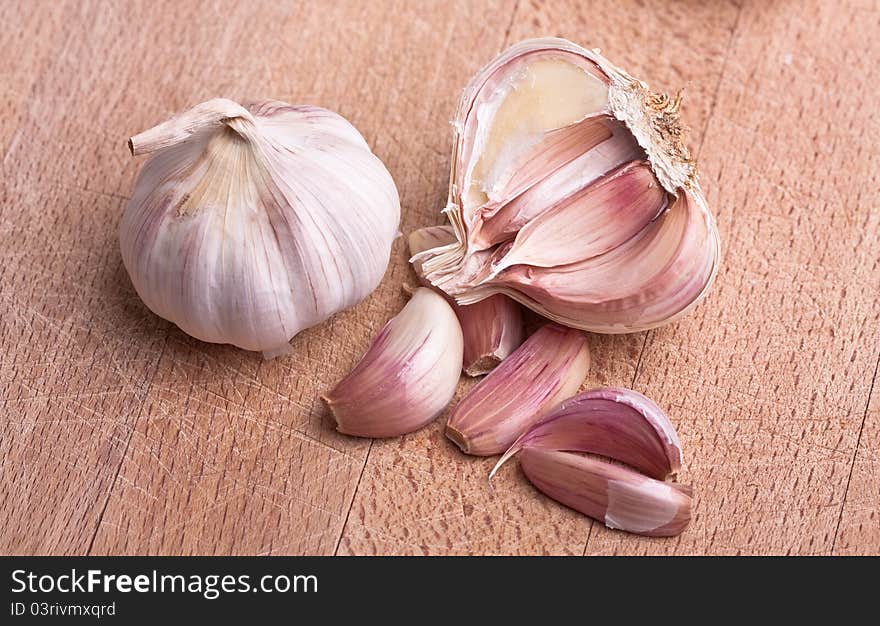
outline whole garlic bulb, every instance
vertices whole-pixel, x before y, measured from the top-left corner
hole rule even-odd
[[[466,87],[453,126],[455,131],[447,213],[457,241],[413,256],[413,264],[424,278],[465,305],[499,294],[507,295],[544,316],[568,326],[603,333],[623,333],[649,329],[679,318],[706,294],[717,272],[720,249],[717,228],[698,184],[695,165],[685,147],[677,101],[655,93],[598,54],[562,39],[535,39],[516,44],[481,70]]]
[[[151,310],[200,340],[234,345],[270,356],[285,352],[292,336],[361,301],[377,287],[388,265],[391,245],[398,233],[399,195],[389,172],[356,129],[341,116],[321,108],[266,101],[244,107],[227,99],[211,99],[129,140],[131,154],[155,153],[142,169],[121,222],[120,237],[123,261],[138,294]]]

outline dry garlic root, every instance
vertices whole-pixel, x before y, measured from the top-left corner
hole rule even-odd
[[[694,164],[685,145],[678,114],[679,102],[655,93],[598,54],[561,39],[535,39],[516,44],[480,71],[465,89],[454,123],[455,135],[447,214],[457,240],[415,255],[413,265],[425,279],[465,305],[502,293],[546,317],[571,327],[603,333],[625,333],[653,328],[679,318],[707,293],[718,269],[719,241],[716,226],[699,187]]]
[[[231,344],[271,356],[285,352],[292,336],[363,300],[379,283],[387,267],[392,242],[398,232],[399,198],[392,177],[355,128],[340,116],[323,108],[266,101],[245,107],[226,99],[214,99],[199,105],[129,140],[132,154],[154,153],[141,171],[121,223],[120,236],[123,261],[139,296],[151,310],[202,341]]]

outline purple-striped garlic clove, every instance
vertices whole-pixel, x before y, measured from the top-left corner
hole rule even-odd
[[[525,334],[521,306],[506,296],[499,294],[473,304],[459,306],[458,311],[464,337],[464,371],[468,376],[475,377],[489,373],[514,352],[523,342]]]
[[[458,306],[449,298],[461,324],[464,340],[463,371],[469,376],[475,377],[488,373],[522,344],[524,337],[524,330],[521,307],[518,303],[503,295],[499,294],[469,305]],[[415,270],[420,274],[417,262],[418,255],[423,251],[452,243],[456,240],[450,226],[435,226],[422,228],[410,233],[408,240]],[[419,276],[424,285],[431,285]]]
[[[585,378],[590,366],[590,356],[586,338],[582,332],[548,323],[536,331],[515,351],[471,390],[454,408],[447,424],[446,435],[466,453],[481,456],[497,454],[506,450],[524,430],[541,418],[546,411],[561,400],[575,393]]]
[[[681,533],[690,522],[692,501],[688,487],[647,477],[627,467],[570,452],[527,446],[521,451],[520,464],[529,481],[538,489],[553,499],[592,518],[602,521],[610,528],[648,536],[673,536]]]
[[[720,245],[716,225],[704,199],[679,118],[679,100],[655,93],[597,53],[561,39],[534,39],[513,46],[481,70],[467,86],[453,124],[454,140],[448,202],[445,210],[456,241],[424,251],[414,260],[425,280],[466,305],[501,293],[547,318],[567,326],[602,333],[628,333],[653,328],[678,319],[706,295],[717,273]]]
[[[498,462],[490,475],[490,479],[505,462],[518,452],[523,471],[533,485],[548,496],[613,528],[650,536],[668,536],[680,533],[689,523],[691,508],[691,488],[663,480],[680,470],[682,458],[680,441],[668,417],[653,401],[634,391],[621,388],[600,388],[584,392],[562,402],[520,436]]]
[[[563,401],[519,437],[500,459],[492,471],[490,477],[517,452],[527,447],[596,454],[622,462],[651,477],[663,480],[679,471],[682,463],[682,454],[680,441],[668,417],[656,403],[638,392],[623,388],[608,387],[589,390]]]
[[[460,377],[463,351],[463,337],[457,317],[443,296],[428,288],[418,288],[401,312],[385,325],[354,369],[323,397],[333,413],[339,432],[360,437],[393,437],[420,429],[438,416],[447,406],[453,397]]]
[[[551,170],[521,192],[509,195],[512,199],[483,212],[483,219],[478,222],[471,240],[475,249],[487,249],[515,238],[521,228],[546,211],[563,203],[582,192],[609,172],[614,171],[628,163],[644,159],[644,152],[623,124],[606,115],[589,117],[574,127],[587,124],[600,129],[607,129],[608,134],[594,135],[597,142],[588,142],[580,146],[578,155],[557,168]],[[568,132],[567,128],[560,131]]]
[[[547,268],[566,265],[599,256],[621,245],[639,233],[666,208],[668,195],[656,181],[647,162],[635,161],[622,166],[594,184],[572,195],[527,223],[518,231],[512,245],[492,268],[496,274],[507,267],[518,265]]]
[[[706,248],[704,241],[711,226],[693,207],[693,198],[682,193],[664,214],[623,244],[601,255],[558,267],[511,266],[489,278],[477,295],[458,298],[460,303],[466,303],[497,293],[504,293],[530,307],[541,306],[545,317],[569,325],[609,334],[633,332],[655,327],[678,318],[687,312],[705,289],[716,270],[717,248]],[[578,316],[578,324],[571,324],[572,316]]]

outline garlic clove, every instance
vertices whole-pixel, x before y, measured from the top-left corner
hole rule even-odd
[[[506,296],[499,294],[473,304],[457,307],[464,337],[464,372],[471,377],[481,376],[491,371],[514,352],[523,342],[525,334],[521,306]]]
[[[423,287],[416,290],[402,311],[385,325],[354,369],[323,397],[334,415],[339,433],[364,437],[389,437],[401,435],[421,428],[437,417],[452,400],[460,376],[463,350],[462,332],[455,314],[444,298],[433,290]]]
[[[575,327],[608,334],[634,332],[657,327],[682,317],[705,295],[717,272],[718,242],[712,236],[712,225],[696,205],[697,197],[682,192],[666,212],[625,243],[601,255],[561,267],[544,268],[521,265],[507,268],[489,279],[479,290],[457,292],[459,303],[469,304],[497,293],[503,293],[552,320]]]
[[[642,535],[659,537],[679,535],[687,526],[691,517],[692,499],[688,488],[647,477],[629,468],[595,458],[568,452],[528,446],[520,454],[520,464],[529,481],[538,489],[555,500],[590,517],[604,522],[608,527]]]
[[[621,245],[637,234],[665,208],[668,194],[658,185],[647,162],[631,162],[532,220],[519,231],[512,245],[498,262],[493,264],[492,271],[498,272],[509,266],[525,264],[529,266],[546,268],[574,263],[600,255]]]
[[[508,198],[515,198],[557,170],[611,137],[613,133],[604,122],[604,116],[593,116],[567,126],[547,132],[537,144],[529,148],[516,162],[509,165],[509,172],[503,181],[501,189],[488,192],[488,201],[481,210],[484,221],[489,221],[495,209],[500,207]]]
[[[419,254],[417,270],[432,284],[466,305],[502,293],[561,324],[602,333],[633,332],[653,328],[677,319],[705,296],[717,273],[720,246],[717,229],[698,185],[695,165],[688,152],[678,112],[679,100],[655,93],[596,53],[561,39],[537,39],[515,45],[480,71],[465,90],[453,126],[455,132],[447,214],[457,241]],[[653,186],[633,185],[647,194],[594,196],[622,170],[636,178],[648,175]],[[576,246],[586,232],[586,246]],[[657,216],[668,204],[672,210]]]
[[[524,331],[521,308],[519,304],[503,295],[496,295],[469,306],[459,306],[449,299],[460,321],[464,339],[463,369],[466,374],[473,377],[486,374],[512,353],[524,340]],[[444,245],[454,241],[454,235],[450,226],[436,226],[419,229],[410,233],[408,241],[411,255],[415,258],[422,251]]]
[[[375,289],[386,270],[399,221],[399,199],[392,177],[355,128],[340,116],[326,109],[268,101],[245,105],[214,98],[130,139],[132,154],[152,153],[139,175],[119,228],[123,261],[138,295],[154,313],[171,321],[196,339],[264,352],[267,357],[284,353],[288,341],[298,332],[360,302]]]
[[[644,152],[623,124],[606,115],[589,117],[577,126],[588,124],[598,129],[591,142],[577,145],[578,154],[563,165],[548,172],[529,172],[533,183],[521,192],[511,192],[504,194],[510,199],[502,203],[485,207],[469,236],[469,250],[476,251],[486,249],[514,238],[522,227],[533,219],[556,206],[610,172],[629,162],[647,158]]]
[[[520,453],[520,465],[530,482],[550,497],[614,528],[651,536],[665,536],[679,534],[690,522],[691,487],[662,481],[681,467],[681,445],[674,428],[665,413],[652,401],[635,391],[619,388],[600,388],[584,392],[562,402],[520,436],[493,468],[490,478],[516,453]],[[581,453],[600,455],[606,458],[595,458]]]
[[[545,411],[561,400],[575,393],[583,381],[589,369],[590,357],[586,337],[582,332],[548,323],[536,331],[516,350],[474,387],[454,408],[447,424],[446,435],[468,454],[487,456],[505,451],[526,428],[541,418]]]
[[[662,409],[644,395],[629,389],[609,387],[590,390],[563,401],[537,423],[522,434],[498,462],[490,474],[490,479],[503,464],[519,451],[527,447],[597,454],[622,462],[651,477],[662,480],[679,471],[682,461],[681,445],[675,429]]]

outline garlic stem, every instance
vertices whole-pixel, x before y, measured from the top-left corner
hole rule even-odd
[[[255,124],[254,118],[249,111],[234,101],[222,98],[215,98],[200,104],[158,125],[130,138],[128,144],[131,154],[135,156],[146,154],[181,143],[195,134],[208,129],[226,125],[246,139],[249,132],[245,125],[233,121],[241,119],[251,125]]]

